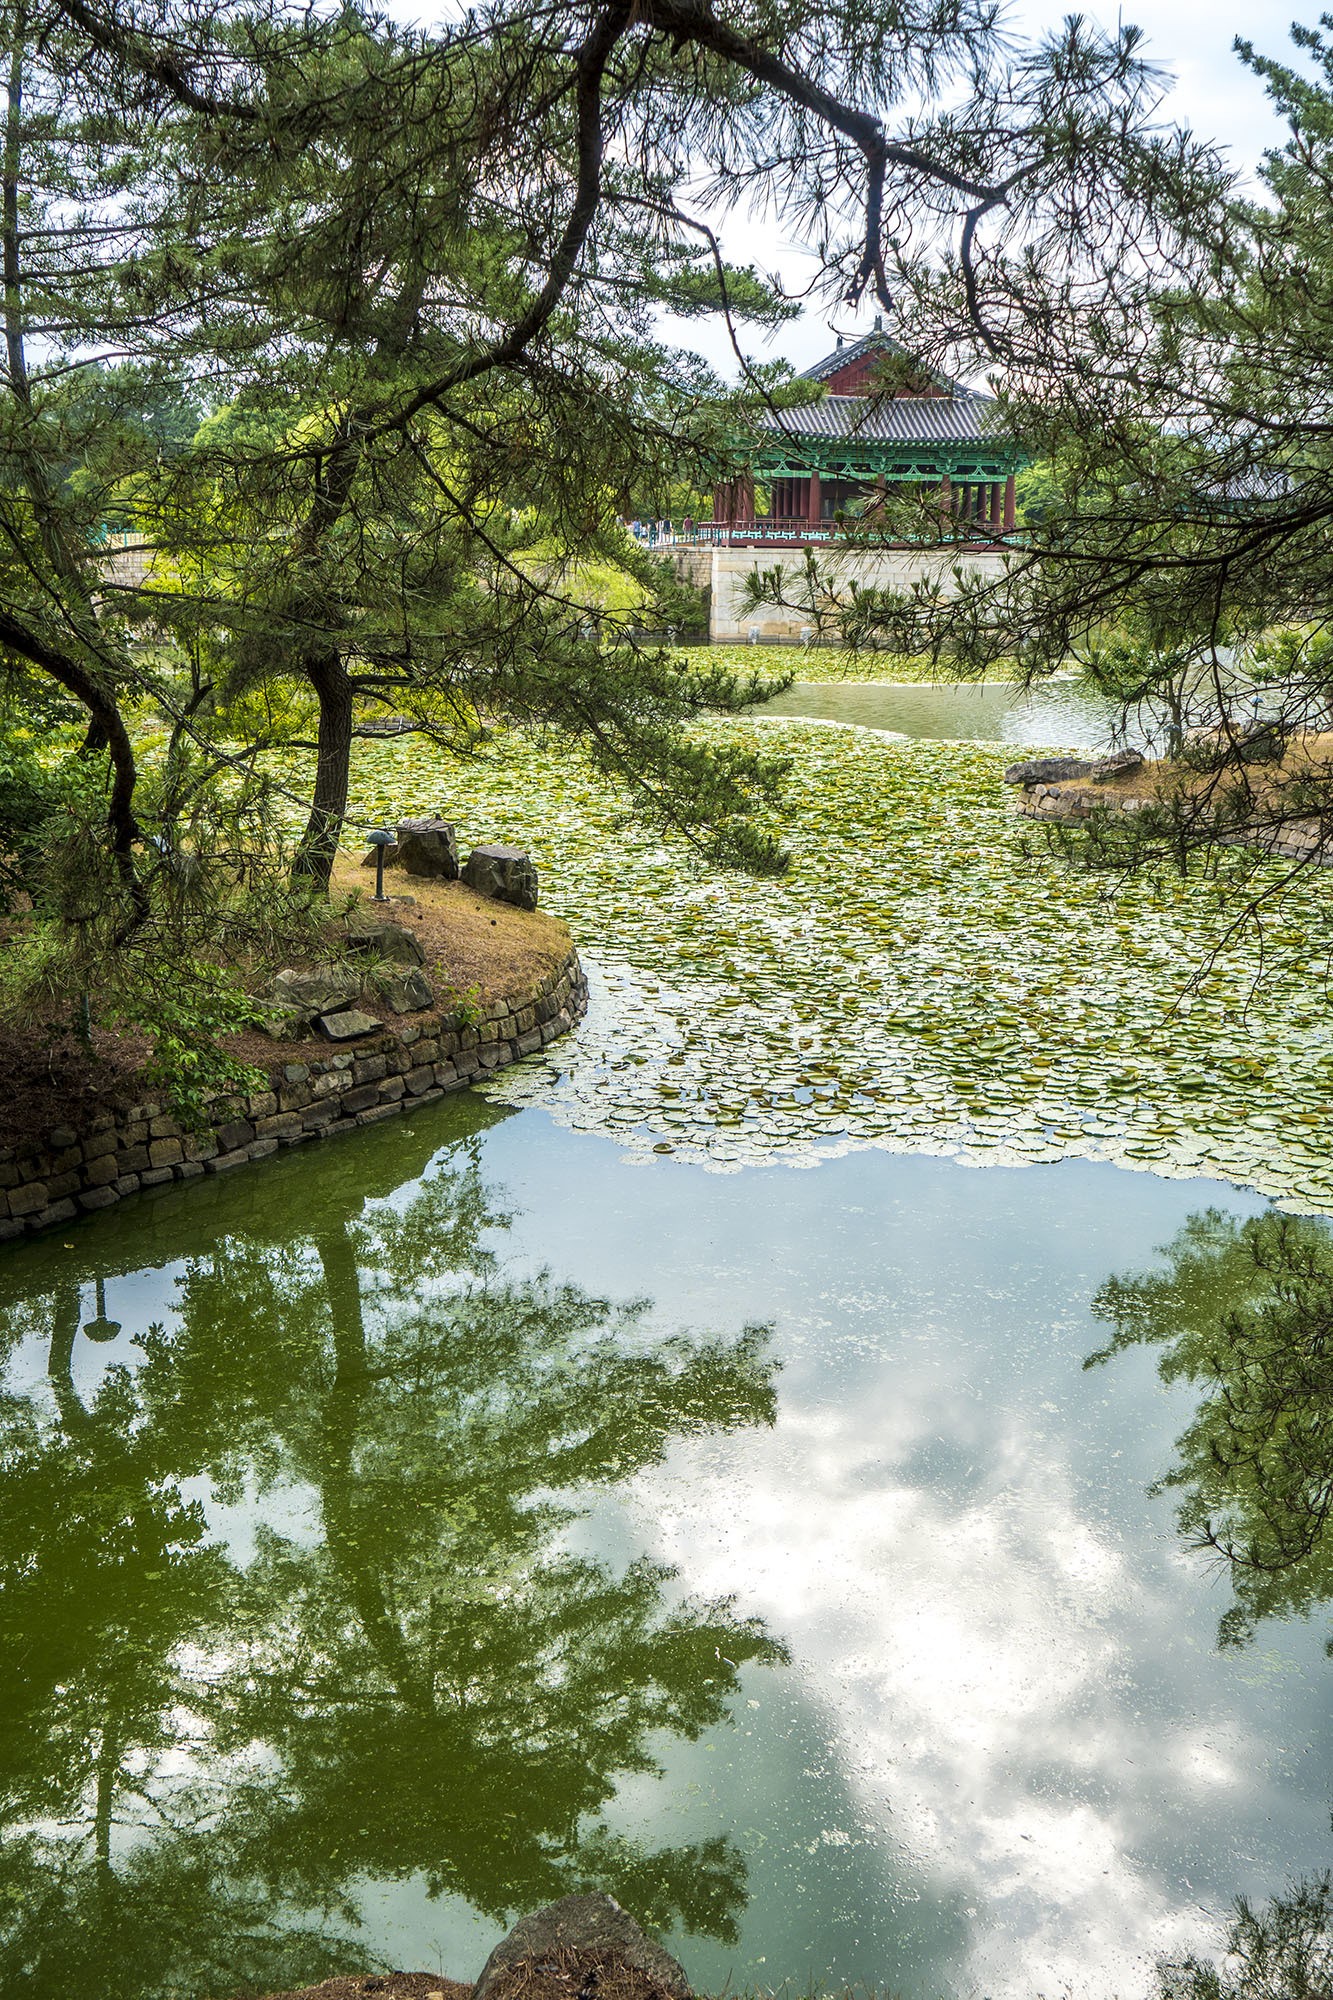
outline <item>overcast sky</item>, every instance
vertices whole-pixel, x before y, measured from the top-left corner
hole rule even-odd
[[[1135,0],[1118,9],[1095,0],[1077,9],[1110,29],[1122,18],[1141,26],[1147,38],[1145,53],[1174,77],[1162,114],[1226,145],[1238,165],[1255,166],[1266,147],[1282,142],[1283,127],[1273,114],[1261,82],[1238,60],[1231,47],[1237,35],[1249,39],[1263,53],[1298,61],[1289,39],[1290,0]],[[831,316],[824,307],[766,340],[750,330],[747,345],[761,355],[785,357],[798,367],[807,366],[834,346],[833,328],[846,333],[868,330],[872,317]],[[755,261],[764,270],[778,269],[790,289],[801,283],[811,267],[782,233],[747,219],[724,232],[727,248],[736,261]],[[1074,9],[1067,0],[1011,0],[1007,18],[1014,33],[1029,37],[1056,26]],[[698,324],[680,327],[678,337],[728,374],[735,372],[724,332],[706,336]],[[1310,0],[1298,18],[1314,26],[1325,0]]]

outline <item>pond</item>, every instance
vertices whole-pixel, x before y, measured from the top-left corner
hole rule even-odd
[[[1217,888],[1165,877],[1107,883],[1030,840],[1003,785],[999,746],[770,717],[725,726],[791,760],[783,881],[751,882],[705,870],[625,821],[615,795],[570,757],[515,737],[468,769],[463,838],[516,837],[588,950],[593,1006],[580,1032],[486,1087],[344,1140],[124,1205],[0,1262],[0,1991],[58,2000],[219,2000],[369,1963],[470,1975],[509,1920],[572,1886],[603,1885],[662,1930],[703,1990],[861,1981],[905,1997],[1147,1994],[1156,1954],[1211,1941],[1211,1918],[1327,1861],[1332,1741],[1323,1608],[1333,1576],[1321,1547],[1260,1594],[1191,1547],[1177,1507],[1243,1526],[1251,1488],[1221,1491],[1210,1452],[1208,1372],[1171,1358],[1183,1327],[1205,1341],[1288,1238],[1246,1249],[1245,1229],[1293,1231],[1292,1254],[1333,1270],[1333,1020],[1312,946],[1328,919],[1321,885],[1305,883],[1258,948],[1243,936],[1219,949]],[[353,810],[371,821],[448,803],[447,772],[411,739],[359,751]]]
[[[1028,694],[1002,682],[963,685],[931,683],[897,684],[851,681],[798,682],[756,710],[756,714],[848,723],[918,738],[945,740],[985,740],[1029,746],[1060,745],[1076,751],[1105,749],[1112,740],[1119,714],[1115,704],[1068,681],[1053,681]]]
[[[0,1990],[130,2000],[263,1989],[365,1961],[470,1974],[513,1914],[581,1883],[604,1884],[672,1936],[699,1986],[865,1981],[904,1995],[1146,1992],[1153,1952],[1200,1940],[1206,1912],[1326,1859],[1330,1775],[1323,1619],[1277,1621],[1239,1651],[1215,1645],[1227,1588],[1175,1539],[1171,1498],[1150,1496],[1194,1401],[1135,1350],[1083,1369],[1108,1336],[1104,1287],[1153,1263],[1155,1248],[1209,1202],[1240,1218],[1264,1204],[1213,1183],[1162,1182],[1083,1161],[1013,1173],[878,1153],[722,1178],[666,1157],[629,1171],[615,1142],[465,1097],[242,1175],[164,1193],[11,1252],[3,1268],[3,1901]]]

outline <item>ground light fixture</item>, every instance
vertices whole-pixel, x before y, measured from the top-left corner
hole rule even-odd
[[[380,903],[388,903],[391,899],[385,895],[383,885],[384,855],[386,847],[393,844],[396,837],[393,830],[384,828],[376,828],[369,831],[367,838],[371,846],[375,849],[376,861],[376,886],[373,900]]]

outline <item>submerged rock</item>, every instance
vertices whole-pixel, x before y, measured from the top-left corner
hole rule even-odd
[[[487,1959],[473,1992],[473,2000],[499,2000],[511,1971],[530,1964],[538,1971],[542,1960],[583,1953],[612,1954],[620,1964],[640,1973],[669,2000],[691,2000],[691,1985],[681,1965],[645,1932],[635,1919],[607,1894],[570,1895],[518,1921]]]
[[[526,851],[503,845],[475,847],[468,857],[462,879],[479,894],[528,910],[536,910],[538,897],[538,879],[535,865]]]

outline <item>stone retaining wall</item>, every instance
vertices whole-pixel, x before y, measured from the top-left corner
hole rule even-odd
[[[217,1103],[218,1123],[206,1134],[189,1133],[155,1100],[96,1114],[83,1132],[60,1126],[41,1139],[0,1146],[0,1241],[62,1224],[145,1189],[235,1168],[293,1145],[368,1125],[441,1096],[533,1052],[569,1030],[587,1009],[587,984],[573,948],[564,962],[533,989],[485,1007],[476,1026],[458,1026],[453,1012],[430,1012],[339,1050],[322,1043],[294,1045],[291,1058],[271,1070],[268,1089]]]

